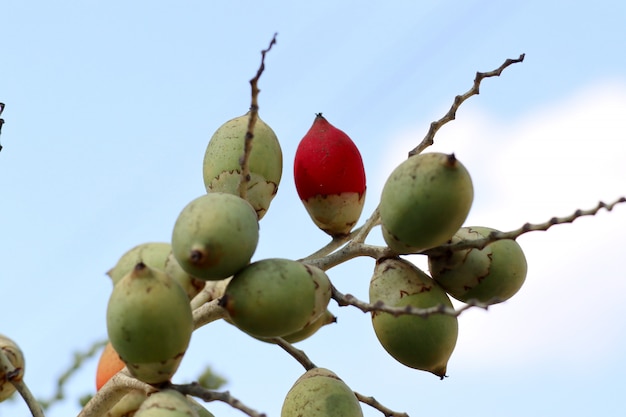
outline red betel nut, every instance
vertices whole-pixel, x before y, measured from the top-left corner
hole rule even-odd
[[[360,152],[349,136],[329,123],[320,113],[316,117],[311,127],[299,144],[295,155],[294,170],[295,183],[298,194],[315,224],[331,236],[345,235],[350,232],[360,217],[365,198],[366,185],[365,172]]]

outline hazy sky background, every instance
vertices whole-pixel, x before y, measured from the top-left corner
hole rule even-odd
[[[430,123],[446,113],[455,95],[470,89],[476,71],[488,71],[525,52],[525,62],[508,68],[500,78],[485,79],[480,94],[462,105],[454,122],[443,127],[432,150],[454,152],[472,173],[476,200],[466,224],[512,230],[529,221],[538,223],[626,195],[626,64],[626,3],[620,0],[587,2],[415,1],[216,2],[194,1],[82,1],[3,1],[0,5],[0,101],[6,103],[0,160],[0,280],[4,317],[0,331],[19,343],[26,356],[26,382],[37,397],[49,398],[59,375],[71,364],[73,354],[106,337],[105,314],[111,283],[105,273],[131,246],[150,241],[169,241],[176,216],[189,201],[203,193],[202,160],[210,136],[222,123],[247,111],[250,101],[249,82],[260,64],[260,53],[278,31],[278,43],[267,57],[259,100],[261,117],[276,131],[284,152],[284,172],[279,192],[262,223],[260,242],[254,260],[271,257],[302,258],[328,242],[309,219],[295,192],[292,176],[293,152],[318,112],[351,136],[362,152],[368,178],[368,194],[362,222],[374,209],[387,175],[424,136]],[[626,385],[625,254],[626,206],[519,238],[530,265],[526,284],[514,298],[487,311],[470,311],[460,317],[460,336],[445,380],[399,365],[382,350],[371,328],[370,317],[353,308],[330,307],[340,320],[299,345],[317,365],[332,369],[354,389],[408,415],[517,416],[621,416]],[[191,382],[207,364],[230,381],[225,388],[249,406],[278,417],[283,397],[304,369],[279,348],[254,340],[221,321],[197,330],[174,382]],[[365,299],[374,261],[360,258],[328,271],[337,288]],[[77,415],[77,397],[94,392],[95,357],[69,382],[66,401],[48,410],[48,417]],[[0,404],[0,416],[28,416],[22,399]],[[224,404],[206,405],[218,417],[244,415]],[[378,227],[371,233],[371,243],[382,243]],[[363,405],[365,417],[383,415]]]

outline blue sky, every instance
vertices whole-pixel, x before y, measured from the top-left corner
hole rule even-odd
[[[72,361],[72,354],[105,337],[105,311],[111,284],[105,273],[125,251],[142,242],[169,240],[176,216],[189,201],[203,193],[202,160],[210,135],[225,121],[245,113],[250,103],[248,81],[258,69],[261,51],[277,31],[278,43],[267,57],[259,100],[261,117],[276,131],[285,155],[285,167],[279,192],[261,225],[261,238],[254,259],[273,257],[301,258],[325,244],[328,238],[310,222],[296,194],[291,173],[294,150],[318,111],[351,136],[362,152],[368,178],[368,193],[363,219],[374,209],[386,176],[427,131],[428,124],[445,114],[454,96],[470,88],[475,72],[495,69],[506,59],[526,54],[525,62],[507,69],[501,78],[485,80],[480,94],[462,105],[456,120],[442,129],[432,150],[454,152],[471,172],[477,195],[468,222],[508,230],[625,195],[626,61],[624,54],[626,4],[620,1],[573,2],[423,1],[210,2],[114,1],[5,1],[0,7],[0,101],[6,103],[0,160],[0,273],[5,317],[0,331],[17,341],[27,356],[26,382],[38,397],[51,396],[56,379]],[[460,317],[460,338],[444,381],[396,363],[378,346],[368,316],[354,309],[330,306],[340,320],[300,345],[317,365],[331,368],[355,390],[373,396],[392,409],[414,416],[441,413],[469,416],[618,416],[624,387],[626,332],[623,301],[626,209],[618,206],[614,211],[519,238],[530,262],[526,285],[513,299],[486,312],[473,310]],[[283,396],[304,369],[276,347],[253,340],[225,323],[214,323],[197,331],[174,382],[190,382],[206,364],[227,378],[230,392],[256,409],[278,417]],[[370,259],[359,259],[328,271],[338,289],[365,298],[373,264]],[[76,397],[94,391],[95,358],[68,383],[68,401],[49,410],[48,417],[77,414]],[[0,416],[28,415],[22,401],[0,404]],[[238,416],[242,413],[220,404],[208,404],[216,416]],[[371,242],[381,242],[379,229],[373,230]],[[364,405],[365,416],[382,415]]]

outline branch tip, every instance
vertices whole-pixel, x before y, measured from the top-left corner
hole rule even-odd
[[[509,66],[523,61],[525,54],[521,54],[518,59],[507,59],[501,66],[494,70],[487,72],[477,72],[474,81],[473,86],[464,94],[455,96],[453,103],[448,112],[440,119],[431,123],[430,127],[424,139],[413,149],[408,153],[408,157],[416,155],[420,153],[429,146],[431,146],[434,142],[434,138],[438,130],[445,124],[455,119],[457,111],[463,102],[464,102],[473,95],[478,95],[481,82],[485,78],[498,76]]]

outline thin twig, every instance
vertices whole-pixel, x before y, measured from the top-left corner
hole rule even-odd
[[[376,225],[380,224],[380,217],[379,206],[377,206],[372,214],[361,228],[357,229],[357,233],[352,242],[357,243],[364,243],[367,236],[370,232]]]
[[[372,407],[383,413],[385,417],[409,417],[408,413],[400,412],[396,412],[388,408],[383,405],[373,397],[369,396],[365,396],[355,391],[354,393],[359,401]]]
[[[244,153],[240,159],[241,173],[241,181],[239,185],[239,194],[241,198],[246,198],[248,185],[250,178],[250,174],[248,161],[252,146],[252,142],[254,137],[254,129],[258,116],[258,112],[259,108],[258,103],[258,95],[260,91],[258,87],[258,82],[265,68],[265,57],[275,43],[277,34],[275,33],[267,49],[261,51],[262,57],[260,66],[255,76],[250,80],[251,88],[251,104],[250,108],[248,126],[245,138],[244,147]]]
[[[507,232],[494,231],[484,238],[472,240],[466,240],[455,243],[446,244],[420,252],[413,253],[430,256],[439,256],[449,252],[474,248],[482,249],[488,244],[496,240],[509,239],[515,239],[523,234],[534,231],[545,231],[554,226],[560,224],[571,223],[576,219],[580,217],[594,215],[603,208],[610,212],[617,204],[626,202],[626,197],[621,197],[613,202],[608,204],[603,202],[599,202],[596,207],[588,210],[579,209],[570,215],[563,217],[554,217],[543,223],[535,224],[527,223],[515,230]],[[364,256],[379,259],[396,255],[392,250],[386,247],[357,243],[351,241],[340,249],[323,257],[315,259],[306,259],[306,263],[319,268],[323,270],[327,270],[344,262],[353,258]]]
[[[439,120],[431,123],[430,127],[425,137],[422,142],[409,152],[408,157],[419,154],[426,148],[434,143],[434,137],[439,129],[445,124],[455,119],[456,117],[456,113],[461,104],[473,95],[478,95],[481,82],[485,78],[497,76],[500,76],[504,69],[513,64],[523,62],[525,54],[521,54],[518,59],[508,59],[498,68],[492,71],[486,72],[477,72],[472,88],[462,95],[457,95],[449,111]]]
[[[314,260],[322,258],[332,253],[348,242],[351,244],[359,243],[363,243],[365,239],[373,227],[374,227],[380,223],[380,219],[378,207],[377,207],[372,214],[364,224],[358,228],[355,229],[348,234],[334,237],[328,244],[312,254],[300,260],[300,261],[309,263]]]
[[[266,414],[257,411],[247,406],[238,399],[232,396],[229,391],[220,392],[209,390],[195,382],[190,384],[172,384],[170,387],[184,394],[199,398],[206,402],[220,401],[228,404],[234,408],[239,410],[251,417],[266,417]]]
[[[291,344],[279,337],[267,339],[278,345],[284,350],[288,353],[300,363],[307,371],[313,369],[317,367],[309,358],[304,351],[296,348]]]
[[[387,247],[378,246],[361,243],[351,242],[339,250],[332,253],[321,258],[313,259],[304,262],[308,264],[326,271],[327,270],[348,260],[357,257],[365,256],[377,259],[388,256],[392,256],[395,254]]]
[[[338,249],[342,246],[347,242],[352,240],[356,234],[361,228],[359,228],[354,230],[350,233],[346,235],[341,235],[333,237],[331,241],[326,245],[315,252],[302,259],[299,259],[300,262],[306,262],[324,257],[332,253]]]
[[[561,224],[571,223],[579,217],[596,215],[603,208],[610,212],[616,205],[626,202],[626,197],[621,197],[616,200],[608,204],[601,201],[592,209],[585,210],[579,209],[570,215],[562,217],[554,217],[543,223],[533,224],[527,223],[515,230],[507,232],[492,231],[487,237],[473,240],[464,240],[457,243],[446,244],[423,252],[423,254],[431,256],[444,254],[450,251],[455,251],[473,248],[481,249],[494,241],[508,239],[514,240],[523,234],[533,231],[546,231],[553,226]]]
[[[402,307],[395,307],[387,305],[380,300],[372,304],[362,301],[350,294],[344,294],[340,292],[333,286],[332,289],[332,298],[336,301],[339,306],[352,306],[356,307],[365,313],[370,312],[385,312],[397,317],[401,315],[410,315],[422,317],[428,317],[435,314],[440,314],[454,317],[458,317],[464,312],[471,308],[477,307],[487,310],[490,305],[489,303],[481,303],[474,300],[470,300],[462,307],[455,309],[441,304],[427,308],[419,308],[409,305]]]

